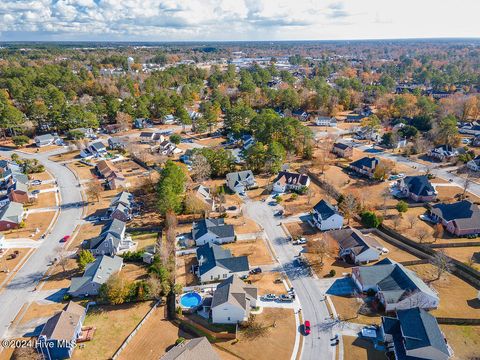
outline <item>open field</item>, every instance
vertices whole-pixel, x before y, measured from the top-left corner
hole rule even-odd
[[[89,342],[85,342],[83,348],[78,348],[74,351],[72,359],[88,359],[103,360],[111,357],[146,314],[152,305],[149,301],[140,303],[119,305],[115,306],[101,306],[91,307],[85,319],[84,326],[94,326],[96,329],[93,339]]]
[[[119,358],[121,360],[139,359],[146,360],[157,360],[171,348],[179,337],[190,338],[189,335],[181,331],[174,325],[170,321],[166,320],[165,315],[166,310],[164,306],[161,306],[156,309],[121,354]]]
[[[343,336],[344,352],[344,360],[385,360],[385,352],[378,351],[373,348],[373,344],[370,341],[351,336]]]
[[[480,318],[480,300],[477,299],[478,294],[478,290],[454,275],[447,273],[443,274],[439,280],[435,280],[436,275],[434,266],[429,264],[409,266],[408,269],[415,271],[419,276],[438,292],[440,300],[439,308],[430,312],[434,315],[441,317],[466,318]]]
[[[239,339],[237,343],[230,341],[218,344],[219,346],[227,349],[231,352],[246,360],[270,359],[283,360],[290,360],[293,349],[296,329],[293,310],[289,309],[264,309],[262,313],[256,316],[255,320],[263,324],[263,326],[270,326],[267,334],[265,335],[268,339],[261,337],[253,339],[248,338],[244,333],[240,332]],[[275,327],[271,326],[275,323]]]
[[[440,325],[440,327],[447,339],[448,344],[452,347],[454,353],[453,360],[464,360],[469,359],[473,360],[478,359],[480,344],[480,326],[471,326],[449,325]]]
[[[247,241],[236,241],[238,242],[223,245],[224,248],[231,250],[233,256],[248,256],[250,266],[272,264],[273,260],[268,249],[266,244],[264,240],[258,239],[259,240]]]

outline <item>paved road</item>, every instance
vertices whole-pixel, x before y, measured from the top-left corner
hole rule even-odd
[[[21,153],[20,156],[26,158],[35,158],[39,160],[54,177],[57,180],[60,191],[62,206],[57,220],[50,232],[42,243],[6,287],[0,294],[0,338],[3,338],[8,328],[24,304],[36,295],[33,290],[41,279],[48,268],[49,262],[56,256],[57,248],[62,245],[58,242],[62,237],[73,232],[76,226],[81,222],[83,206],[81,190],[77,185],[78,183],[74,175],[67,167],[48,160],[51,153],[40,153],[29,155]],[[0,155],[7,157],[11,155],[11,151],[0,150]],[[63,149],[59,149],[56,153],[66,151]]]
[[[245,199],[244,210],[246,215],[253,219],[264,228],[265,232],[277,255],[279,261],[282,265],[296,292],[297,297],[300,301],[303,317],[311,322],[311,334],[305,338],[302,354],[302,359],[308,360],[329,359],[335,359],[334,347],[330,346],[330,339],[332,336],[332,328],[324,325],[331,323],[329,320],[329,313],[326,304],[322,301],[324,298],[324,294],[316,282],[318,281],[311,276],[306,268],[299,266],[295,259],[302,247],[290,245],[292,244],[286,240],[286,236],[280,224],[280,220],[273,216],[273,208],[268,205],[268,201],[262,202]]]

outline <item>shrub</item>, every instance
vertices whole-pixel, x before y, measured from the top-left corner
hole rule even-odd
[[[184,337],[180,337],[175,341],[175,345],[178,345],[182,343],[186,340]]]
[[[336,274],[336,270],[335,269],[331,269],[329,273],[330,278],[331,277],[334,277]]]
[[[30,140],[29,137],[28,137],[24,135],[20,135],[18,136],[14,136],[12,139],[13,143],[18,147],[20,147],[29,143]]]
[[[132,251],[128,251],[119,256],[121,257],[127,262],[143,262],[143,257],[144,251],[138,251],[130,252]]]
[[[407,203],[404,201],[402,200],[398,202],[396,206],[396,210],[401,214],[407,212],[409,207]]]
[[[376,228],[382,223],[383,219],[382,217],[376,215],[374,212],[370,211],[366,211],[361,214],[361,218],[362,222],[366,227],[371,228]]]
[[[172,134],[169,139],[170,139],[170,143],[171,141],[172,143],[177,145],[181,142],[182,138],[179,134]]]

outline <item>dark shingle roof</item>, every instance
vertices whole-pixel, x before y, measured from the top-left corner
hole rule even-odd
[[[334,215],[337,211],[334,206],[322,199],[322,200],[315,205],[313,209],[317,213],[319,217],[323,220],[327,219]]]
[[[480,227],[480,210],[479,206],[467,200],[463,200],[461,201],[449,204],[436,204],[432,206],[431,212],[435,215],[447,221],[454,221],[456,225],[459,229],[474,229]]]
[[[248,256],[233,257],[230,250],[221,248],[222,247],[212,243],[207,243],[197,248],[196,252],[199,263],[199,273],[204,274],[216,266],[221,266],[233,272],[249,271]]]
[[[249,305],[248,299],[257,298],[257,289],[255,286],[246,284],[236,276],[232,275],[218,285],[214,293],[211,308],[227,303],[236,304],[240,305],[243,309],[247,309]]]
[[[161,357],[160,360],[220,360],[220,358],[208,341],[206,337],[202,337],[189,340],[187,340],[169,350],[166,354]]]
[[[423,175],[421,176],[408,176],[403,179],[405,184],[408,188],[410,192],[418,196],[426,196],[430,195],[436,191],[431,184],[427,176]]]
[[[224,218],[219,218],[217,219],[203,219],[197,222],[194,222],[192,228],[192,234],[195,240],[199,238],[210,232],[214,234],[220,238],[233,237],[235,236],[234,229],[233,225],[229,225],[224,223]]]
[[[338,142],[339,143],[334,143],[334,147],[338,148],[342,150],[348,149],[350,146],[346,144]]]
[[[289,185],[301,185],[306,186],[308,182],[309,178],[308,175],[298,173],[294,173],[285,171],[281,171],[278,175],[274,181],[274,182],[281,181],[286,184]]]
[[[351,163],[350,166],[356,167],[357,168],[361,168],[365,167],[373,170],[379,162],[379,159],[375,157],[364,157]]]
[[[356,229],[350,228],[345,228],[347,229],[333,230],[328,232],[327,234],[337,241],[341,249],[351,249],[354,254],[358,255],[371,248],[375,248],[377,246],[381,246],[374,239],[368,236],[364,235]]]

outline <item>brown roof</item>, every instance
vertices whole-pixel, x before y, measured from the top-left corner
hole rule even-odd
[[[220,360],[220,358],[208,341],[206,337],[202,337],[189,340],[187,340],[169,350],[166,354],[161,357],[160,360]]]
[[[66,340],[71,341],[75,336],[75,332],[85,313],[85,309],[81,306],[72,302],[70,302],[62,311],[56,314],[49,319],[43,328],[40,335],[44,335],[47,339]]]
[[[102,176],[107,177],[113,172],[118,172],[119,170],[114,166],[112,162],[105,160],[101,160],[96,164],[97,169]]]
[[[329,231],[327,234],[331,236],[334,240],[338,242],[339,246],[343,249],[351,249],[357,256],[370,248],[377,248],[381,246],[375,239],[369,236],[363,234],[358,230],[350,227],[345,229],[335,230]]]

